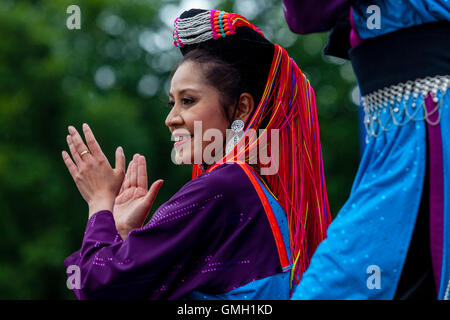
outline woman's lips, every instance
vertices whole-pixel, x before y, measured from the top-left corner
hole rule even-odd
[[[180,140],[175,142],[174,145],[174,147],[177,147],[185,143],[190,140],[191,140],[192,137],[190,136],[184,136],[183,139]]]

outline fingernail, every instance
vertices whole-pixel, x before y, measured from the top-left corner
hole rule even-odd
[[[118,148],[119,148],[119,153],[120,151],[123,155],[124,153],[123,149],[120,145]]]
[[[74,133],[74,129],[71,125],[70,127],[69,125],[68,130],[70,133]]]
[[[85,123],[83,123],[83,129],[87,129],[90,127]]]
[[[71,142],[71,137],[69,134],[66,138],[69,143]]]

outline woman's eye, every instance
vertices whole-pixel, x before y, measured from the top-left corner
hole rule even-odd
[[[185,104],[192,104],[194,101],[194,99],[188,98],[184,98],[182,100],[184,105]]]
[[[184,105],[189,105],[195,102],[195,99],[191,98],[182,98],[181,101],[183,104]],[[167,107],[169,108],[173,108],[175,104],[175,101],[170,101],[167,103]]]

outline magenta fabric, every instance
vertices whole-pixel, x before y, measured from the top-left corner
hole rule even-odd
[[[354,9],[350,8],[350,23],[351,27],[350,38],[350,44],[352,48],[358,45],[363,42],[363,40],[359,35],[356,29],[355,23],[354,21],[353,10]]]
[[[440,123],[434,124],[427,123],[428,141],[429,146],[430,194],[429,198],[430,200],[429,206],[430,218],[430,245],[432,260],[433,271],[434,275],[437,292],[439,293],[442,263],[443,241],[443,210],[444,206],[443,175],[443,164],[442,141]],[[439,111],[436,104],[429,94],[425,101],[427,113],[433,113],[429,117],[429,122],[434,123],[439,119]]]
[[[283,9],[286,20],[291,31],[301,34],[306,34],[316,32],[321,32],[330,30],[335,24],[338,18],[350,10],[350,23],[352,28],[349,36],[351,47],[354,47],[363,41],[357,32],[353,16],[353,9],[350,7],[351,1],[347,0],[341,0],[327,1],[323,0],[317,1],[309,1],[283,0]]]
[[[347,0],[283,0],[283,9],[285,17],[289,27],[293,32],[301,34],[306,34],[310,33],[328,31],[335,25],[336,21],[341,15],[346,13],[350,5],[351,1]]]

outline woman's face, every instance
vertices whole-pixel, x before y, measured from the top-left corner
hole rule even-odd
[[[218,129],[222,134],[223,140],[215,143],[223,146],[226,130],[229,126],[229,121],[226,116],[223,106],[220,103],[220,92],[214,87],[210,86],[204,78],[202,68],[198,63],[191,61],[186,61],[179,66],[172,79],[169,97],[170,112],[167,117],[165,123],[169,128],[172,134],[172,140],[174,140],[175,158],[176,163],[183,164],[204,163],[210,159],[204,159],[203,152],[210,143],[214,142],[216,138],[212,138],[212,141],[203,141],[203,133],[209,129]],[[195,127],[194,131],[194,122],[196,122]]]

